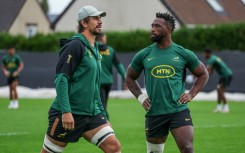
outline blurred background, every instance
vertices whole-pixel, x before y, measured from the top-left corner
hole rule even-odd
[[[76,31],[77,22],[76,17],[78,10],[85,5],[92,5],[102,10],[107,12],[107,16],[103,19],[103,31],[107,34],[108,42],[117,52],[121,61],[126,69],[137,51],[151,44],[149,37],[150,28],[156,12],[170,12],[176,19],[176,30],[173,34],[173,41],[195,52],[200,59],[205,63],[202,53],[203,49],[207,47],[213,49],[217,55],[221,57],[234,72],[234,78],[231,85],[228,89],[229,92],[245,92],[245,84],[243,82],[245,59],[245,0],[185,0],[181,1],[167,0],[134,0],[134,4],[129,0],[118,1],[112,0],[9,0],[1,0],[0,11],[0,59],[10,46],[15,46],[18,54],[22,57],[25,67],[21,75],[20,81],[20,85],[32,88],[54,88],[53,83],[56,63],[58,58],[59,42],[59,38],[67,38],[73,35]],[[218,76],[214,72],[204,90],[206,92],[214,90],[218,80]],[[122,90],[122,81],[118,75],[114,72],[114,83],[112,89],[117,90]],[[1,70],[0,75],[0,86],[6,86],[6,80]],[[144,80],[142,76],[138,81],[144,88]]]
[[[107,12],[107,16],[102,19],[103,23],[102,28],[107,36],[108,44],[116,50],[118,57],[126,69],[137,52],[143,48],[151,44],[150,37],[151,24],[157,12],[168,12],[176,18],[176,28],[172,35],[172,40],[178,44],[193,51],[205,65],[206,63],[203,54],[204,48],[210,48],[233,70],[233,79],[226,94],[231,106],[231,114],[211,113],[216,104],[216,87],[219,77],[216,71],[212,74],[206,86],[198,96],[203,102],[189,103],[195,122],[195,151],[201,153],[209,152],[214,153],[244,153],[244,132],[245,122],[243,118],[245,107],[245,85],[244,81],[245,71],[245,0],[0,0],[0,59],[2,65],[2,56],[7,53],[8,48],[14,46],[21,57],[25,66],[19,78],[20,85],[18,89],[20,100],[20,109],[7,109],[9,92],[6,78],[0,70],[0,114],[2,123],[0,125],[0,152],[10,153],[39,152],[43,142],[43,136],[47,127],[47,111],[56,94],[54,88],[54,78],[59,49],[59,38],[69,38],[77,32],[77,13],[82,6],[90,5]],[[122,91],[123,87],[122,79],[114,68],[114,82],[112,89],[109,107],[111,121],[123,146],[123,153],[140,153],[145,152],[144,119],[144,111],[129,91]],[[98,148],[85,143],[79,147],[75,145],[69,145],[66,151],[72,153],[77,152],[90,153],[101,152]],[[172,137],[169,137],[165,152],[172,153],[179,152]],[[138,81],[141,86],[145,88],[143,74]],[[190,89],[193,83],[188,83],[185,88]],[[187,75],[191,74],[187,70]]]

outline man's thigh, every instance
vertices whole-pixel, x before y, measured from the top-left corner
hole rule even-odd
[[[158,141],[163,140],[165,141],[169,132],[170,124],[170,122],[172,114],[166,114],[168,115],[164,115],[156,116],[146,117],[145,123],[145,127],[146,137],[149,141],[158,139],[160,140]]]
[[[189,108],[186,109],[176,113],[175,114],[171,119],[170,124],[170,131],[172,131],[174,129],[185,126],[193,126],[192,119],[191,117]]]
[[[18,84],[18,82],[19,78],[17,77],[8,77],[7,80],[7,84],[11,86],[12,87],[19,85]]]
[[[191,146],[192,148],[193,138],[193,126],[192,119],[190,114],[190,110],[188,109],[186,109],[182,111],[177,113],[176,114],[172,119],[170,125],[170,129],[173,136],[177,144],[180,149],[186,146]]]
[[[97,146],[103,150],[104,151],[105,151],[116,145],[116,146],[120,146],[120,144],[115,135],[113,130],[110,126],[110,125],[106,123],[107,124],[103,124],[95,128],[90,129],[92,130],[87,131],[82,134],[83,138],[87,140],[89,142]]]
[[[62,142],[77,142],[82,135],[82,134],[86,129],[87,125],[89,122],[89,118],[88,116],[74,115],[73,113],[74,123],[75,121],[75,126],[74,130],[67,130],[63,128],[62,121],[62,115],[60,111],[51,108],[49,111],[49,122],[48,129],[46,133],[49,137],[57,141]]]
[[[230,84],[232,80],[232,76],[230,75],[231,76],[221,77],[219,80],[219,85],[223,87],[224,88],[228,87]]]
[[[193,126],[189,126],[191,125],[187,126],[184,126],[171,130],[171,132],[174,138],[179,149],[182,150],[186,148],[184,147],[191,148],[189,149],[193,150],[193,137],[194,133]]]

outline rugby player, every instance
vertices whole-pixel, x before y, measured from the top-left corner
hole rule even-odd
[[[208,79],[208,73],[203,63],[199,61],[196,55],[191,51],[173,42],[171,38],[171,35],[175,28],[175,19],[168,13],[156,13],[156,17],[151,25],[151,40],[155,43],[143,49],[136,54],[128,68],[126,74],[126,83],[129,89],[142,105],[146,111],[145,129],[146,135],[147,153],[162,153],[164,149],[164,144],[170,131],[175,140],[178,147],[181,153],[194,153],[193,144],[193,128],[192,119],[187,104],[189,102],[194,98],[205,85]],[[193,75],[197,78],[189,92],[185,92],[185,85],[184,80],[186,67],[190,70]],[[141,89],[136,80],[140,75],[143,70],[144,72],[147,94],[142,93]]]
[[[107,45],[107,38],[105,34],[103,33],[102,33],[96,36],[96,42],[100,43],[99,44],[98,46],[100,53],[102,57],[101,64],[102,69],[101,73],[100,88],[100,94],[103,106],[106,112],[106,113],[109,120],[109,115],[107,109],[107,103],[109,94],[113,81],[113,66],[115,67],[121,76],[124,83],[125,81],[125,69],[121,62],[119,60],[114,49],[110,46]]]
[[[69,142],[77,142],[81,136],[82,137],[91,143],[97,146],[106,153],[120,153],[120,144],[116,137],[112,128],[107,120],[106,114],[104,110],[101,102],[99,90],[100,82],[100,69],[101,55],[99,54],[98,47],[95,42],[95,36],[101,32],[102,22],[101,17],[106,16],[106,12],[101,12],[92,6],[84,6],[79,11],[77,19],[78,23],[78,33],[69,39],[62,47],[59,54],[59,60],[56,68],[55,85],[57,96],[51,106],[49,113],[49,122],[48,129],[45,135],[43,147],[41,151],[43,153],[58,153],[62,152]]]
[[[24,67],[23,61],[21,59],[19,55],[15,53],[15,49],[16,48],[12,47],[8,49],[8,54],[4,55],[2,62],[2,69],[4,73],[4,74],[7,78],[7,83],[9,87],[9,96],[10,102],[8,106],[9,109],[18,109],[19,107],[18,95],[17,88],[19,81],[18,82],[19,76]]]
[[[228,113],[230,112],[226,97],[225,96],[225,91],[226,89],[230,84],[232,80],[232,72],[231,70],[220,57],[217,56],[212,54],[212,50],[207,48],[206,48],[204,52],[204,56],[207,60],[207,65],[206,65],[209,75],[211,75],[214,69],[218,74],[220,76],[218,85],[217,86],[217,96],[218,94],[217,101],[217,106],[214,112],[219,112]],[[222,101],[223,103],[223,109],[222,106]]]

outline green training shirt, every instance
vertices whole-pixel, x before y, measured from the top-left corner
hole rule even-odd
[[[146,114],[146,116],[154,116],[172,113],[178,112],[183,110],[187,108],[187,104],[181,104],[177,101],[185,91],[185,84],[183,79],[184,77],[186,68],[192,71],[199,66],[200,62],[197,57],[193,52],[178,45],[173,42],[168,48],[161,49],[155,44],[145,48],[136,54],[131,64],[132,69],[140,74],[144,70],[145,78],[146,90],[148,95],[151,102],[151,106],[150,110]]]
[[[231,70],[224,62],[221,58],[215,55],[213,55],[208,59],[207,63],[207,67],[210,67],[217,71],[218,74],[222,77],[224,77],[232,75],[232,71]]]
[[[11,56],[10,57],[7,53],[6,55],[4,55],[2,62],[7,71],[11,72],[10,73],[10,77],[12,77],[14,72],[17,70],[20,65],[22,61],[19,55],[15,54],[14,54]]]
[[[99,48],[101,56],[102,56],[101,65],[102,68],[101,75],[100,83],[103,84],[112,84],[113,82],[113,64],[121,76],[124,82],[125,78],[125,70],[123,66],[119,61],[113,48],[104,44],[99,43]]]
[[[57,96],[51,106],[53,108],[59,110],[63,113],[68,112],[72,112],[72,114],[94,116],[101,113],[106,117],[101,101],[100,97],[99,88],[100,84],[101,60],[101,56],[99,53],[97,46],[92,47],[85,37],[81,34],[78,34],[73,37],[61,48],[60,52],[59,59],[56,69],[55,87],[56,87]]]

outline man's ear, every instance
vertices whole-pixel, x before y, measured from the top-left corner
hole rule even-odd
[[[83,20],[80,21],[83,27],[87,27],[87,23]]]
[[[170,33],[172,33],[172,29],[171,26],[167,25],[166,27],[168,31],[168,33],[172,34]]]

